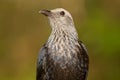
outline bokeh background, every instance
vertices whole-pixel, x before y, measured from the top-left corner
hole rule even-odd
[[[53,9],[58,7],[62,7],[70,11],[74,19],[75,24],[79,35],[79,38],[83,41],[87,48],[89,53],[90,59],[90,65],[88,77],[88,80],[120,80],[120,0],[0,0],[0,80],[35,80],[36,70],[36,62],[38,53],[40,48],[47,40],[49,36],[51,29],[48,22],[48,19],[42,15],[38,13],[39,10],[44,9]]]

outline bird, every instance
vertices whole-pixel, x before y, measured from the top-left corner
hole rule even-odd
[[[56,8],[51,10],[45,9],[39,11],[39,12],[47,17],[49,21],[51,28],[51,32],[49,37],[45,44],[44,44],[40,50],[39,54],[38,55],[37,62],[36,79],[37,80],[85,80],[87,79],[89,63],[89,58],[87,50],[85,46],[81,40],[79,40],[77,31],[76,30],[73,19],[71,15],[68,11],[63,8]]]

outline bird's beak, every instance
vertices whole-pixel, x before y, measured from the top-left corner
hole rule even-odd
[[[50,16],[51,15],[51,11],[49,10],[41,10],[38,12],[46,16]]]

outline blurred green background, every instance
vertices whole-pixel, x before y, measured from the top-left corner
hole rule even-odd
[[[36,62],[38,53],[40,48],[47,40],[51,30],[48,21],[48,19],[42,15],[38,13],[39,10],[44,9],[53,9],[58,7],[62,7],[70,11],[74,19],[75,24],[79,35],[79,38],[83,41],[87,48],[89,53],[90,59],[90,65],[88,77],[88,80],[120,80],[120,0],[0,0],[0,80],[35,80],[36,70]]]

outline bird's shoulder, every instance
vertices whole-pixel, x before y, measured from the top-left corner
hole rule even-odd
[[[40,50],[39,53],[37,61],[37,74],[36,72],[37,75],[36,76],[37,80],[38,80],[42,79],[44,75],[42,74],[46,73],[44,71],[44,66],[45,62],[44,59],[45,61],[45,56],[47,52],[48,49],[47,48],[45,45],[45,43]]]
[[[38,58],[38,62],[43,61],[44,58],[46,53],[47,53],[48,48],[45,46],[45,43],[40,50],[39,53]]]
[[[85,46],[82,41],[78,41],[80,47],[77,48],[79,48],[78,57],[79,58],[82,63],[83,61],[84,66],[84,68],[85,66],[87,70],[88,69],[89,59],[88,52]],[[82,58],[82,62],[81,60]]]
[[[79,52],[77,52],[78,60],[79,60],[79,64],[78,64],[81,69],[80,70],[81,74],[82,72],[81,77],[82,79],[85,80],[86,77],[88,73],[89,61],[88,53],[86,48],[82,41],[78,41],[79,45],[78,49],[79,47]]]

